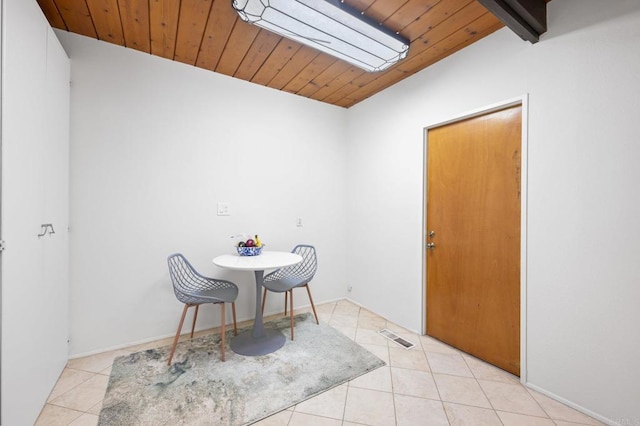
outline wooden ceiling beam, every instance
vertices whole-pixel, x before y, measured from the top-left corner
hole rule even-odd
[[[478,0],[482,5],[499,19],[514,32],[524,40],[534,43],[538,42],[540,35],[547,31],[546,0]]]

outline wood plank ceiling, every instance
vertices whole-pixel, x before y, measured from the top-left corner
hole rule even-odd
[[[347,108],[387,88],[503,27],[502,23],[475,0],[344,0],[348,4],[409,39],[411,43],[408,57],[384,72],[369,73],[320,52],[241,21],[231,5],[232,0],[37,0],[52,27],[68,31],[220,73],[261,85]]]

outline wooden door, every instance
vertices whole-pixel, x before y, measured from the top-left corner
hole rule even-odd
[[[519,105],[428,130],[427,143],[427,285],[426,316],[427,334],[499,367],[516,375],[520,375],[520,258],[521,106]]]

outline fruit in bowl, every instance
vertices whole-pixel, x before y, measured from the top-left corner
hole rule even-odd
[[[264,245],[263,244],[257,235],[253,238],[244,238],[239,241],[236,245],[237,252],[241,256],[255,256],[260,254]]]

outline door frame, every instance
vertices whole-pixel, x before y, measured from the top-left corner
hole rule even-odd
[[[426,203],[428,198],[427,175],[428,136],[429,130],[438,127],[501,110],[513,106],[522,105],[521,166],[521,218],[521,230],[520,241],[521,245],[520,268],[520,382],[527,383],[527,350],[527,309],[527,232],[528,228],[527,217],[528,179],[528,92],[520,97],[509,99],[463,113],[446,120],[433,123],[423,127],[423,162],[422,245],[422,330],[422,334],[426,335],[426,298],[427,284],[426,275],[427,267],[426,252],[427,232]]]
[[[4,22],[3,18],[5,5],[3,0],[0,0],[0,244],[4,244],[2,240],[3,234],[2,217],[2,192],[3,184],[2,175],[3,153],[3,130],[4,126],[3,109],[4,99],[3,95],[4,77],[4,45],[3,40],[4,26]],[[3,354],[2,345],[3,316],[2,309],[3,282],[2,281],[2,268],[3,258],[2,254],[3,248],[0,247],[0,426],[2,423],[2,379],[2,358]]]

